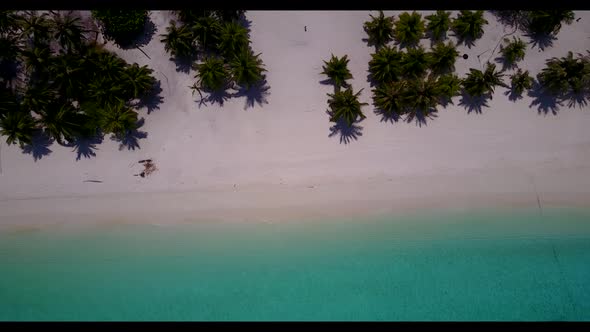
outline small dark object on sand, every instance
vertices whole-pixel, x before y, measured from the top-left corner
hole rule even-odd
[[[463,59],[468,59],[468,55],[467,54],[463,54]]]
[[[143,163],[148,162],[148,163],[152,161],[151,159],[147,159],[143,160],[140,160],[139,163]]]
[[[576,19],[576,22],[579,22],[581,19],[581,17],[580,17]]]
[[[82,181],[85,182],[100,183],[102,183],[102,181],[96,180],[84,180],[86,181]]]
[[[305,26],[304,25],[304,30],[307,31],[307,27]]]

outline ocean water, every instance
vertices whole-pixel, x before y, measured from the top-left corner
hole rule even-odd
[[[113,225],[79,229],[54,229],[0,234],[0,320],[83,320],[280,320],[419,320],[533,320],[537,321],[590,320],[590,209],[561,209],[493,211],[424,213],[417,215],[361,220],[245,224],[201,222],[193,224],[161,227],[150,225]]]

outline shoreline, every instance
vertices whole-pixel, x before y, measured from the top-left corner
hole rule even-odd
[[[364,89],[359,100],[371,104],[367,68],[373,48],[361,40],[366,37],[362,24],[369,19],[370,11],[330,12],[247,12],[252,43],[266,65],[269,92],[247,108],[247,98],[233,98],[222,104],[200,106],[188,87],[194,83],[194,71],[178,72],[158,37],[168,27],[169,13],[153,11],[150,17],[157,29],[151,41],[141,48],[150,58],[136,49],[122,50],[109,43],[105,46],[130,63],[149,66],[161,84],[163,101],[155,110],[140,109],[139,114],[144,120],[145,138],[138,140],[138,148],[125,149],[107,136],[101,144],[88,147],[88,156],[76,156],[76,151],[56,144],[41,147],[41,156],[23,153],[18,147],[0,143],[0,229],[74,223],[82,224],[127,222],[163,224],[188,220],[225,220],[240,222],[269,220],[320,219],[454,208],[461,209],[525,206],[590,206],[590,133],[587,129],[590,107],[574,108],[561,107],[557,114],[544,113],[529,94],[512,103],[499,87],[482,114],[468,113],[458,97],[445,108],[439,108],[438,117],[421,127],[413,123],[382,121],[371,105],[366,107],[360,134],[348,143],[332,133],[325,110],[331,86],[322,85],[321,65],[332,54],[349,56],[353,90]],[[579,42],[590,34],[590,12],[575,11],[582,21],[563,26],[553,45],[542,52],[528,43],[523,68],[536,75],[548,58],[565,56],[567,51],[584,52],[590,45]],[[477,55],[496,46],[506,31],[493,15],[486,11],[485,35],[471,48],[457,46],[460,54],[469,54],[469,59],[457,58],[456,73],[462,77],[471,68],[481,68]],[[136,176],[142,159],[154,159],[158,171],[143,179]],[[386,11],[386,15],[398,15],[399,11]]]

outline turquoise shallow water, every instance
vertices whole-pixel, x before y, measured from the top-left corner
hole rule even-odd
[[[590,209],[544,209],[542,217],[536,209],[499,212],[443,213],[373,219],[271,224],[203,223],[162,227],[143,225],[102,226],[89,229],[60,229],[0,234],[0,320],[590,320]]]

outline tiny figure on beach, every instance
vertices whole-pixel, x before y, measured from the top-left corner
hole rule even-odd
[[[581,17],[580,17],[576,19],[576,22],[579,22],[581,19]]]
[[[134,176],[140,176],[143,178],[157,170],[157,169],[151,159],[144,159],[146,160],[141,160],[137,163],[143,164],[144,165],[144,169],[141,173],[137,174],[134,174]]]
[[[307,31],[307,27],[305,25],[304,27],[304,31],[306,32]]]

